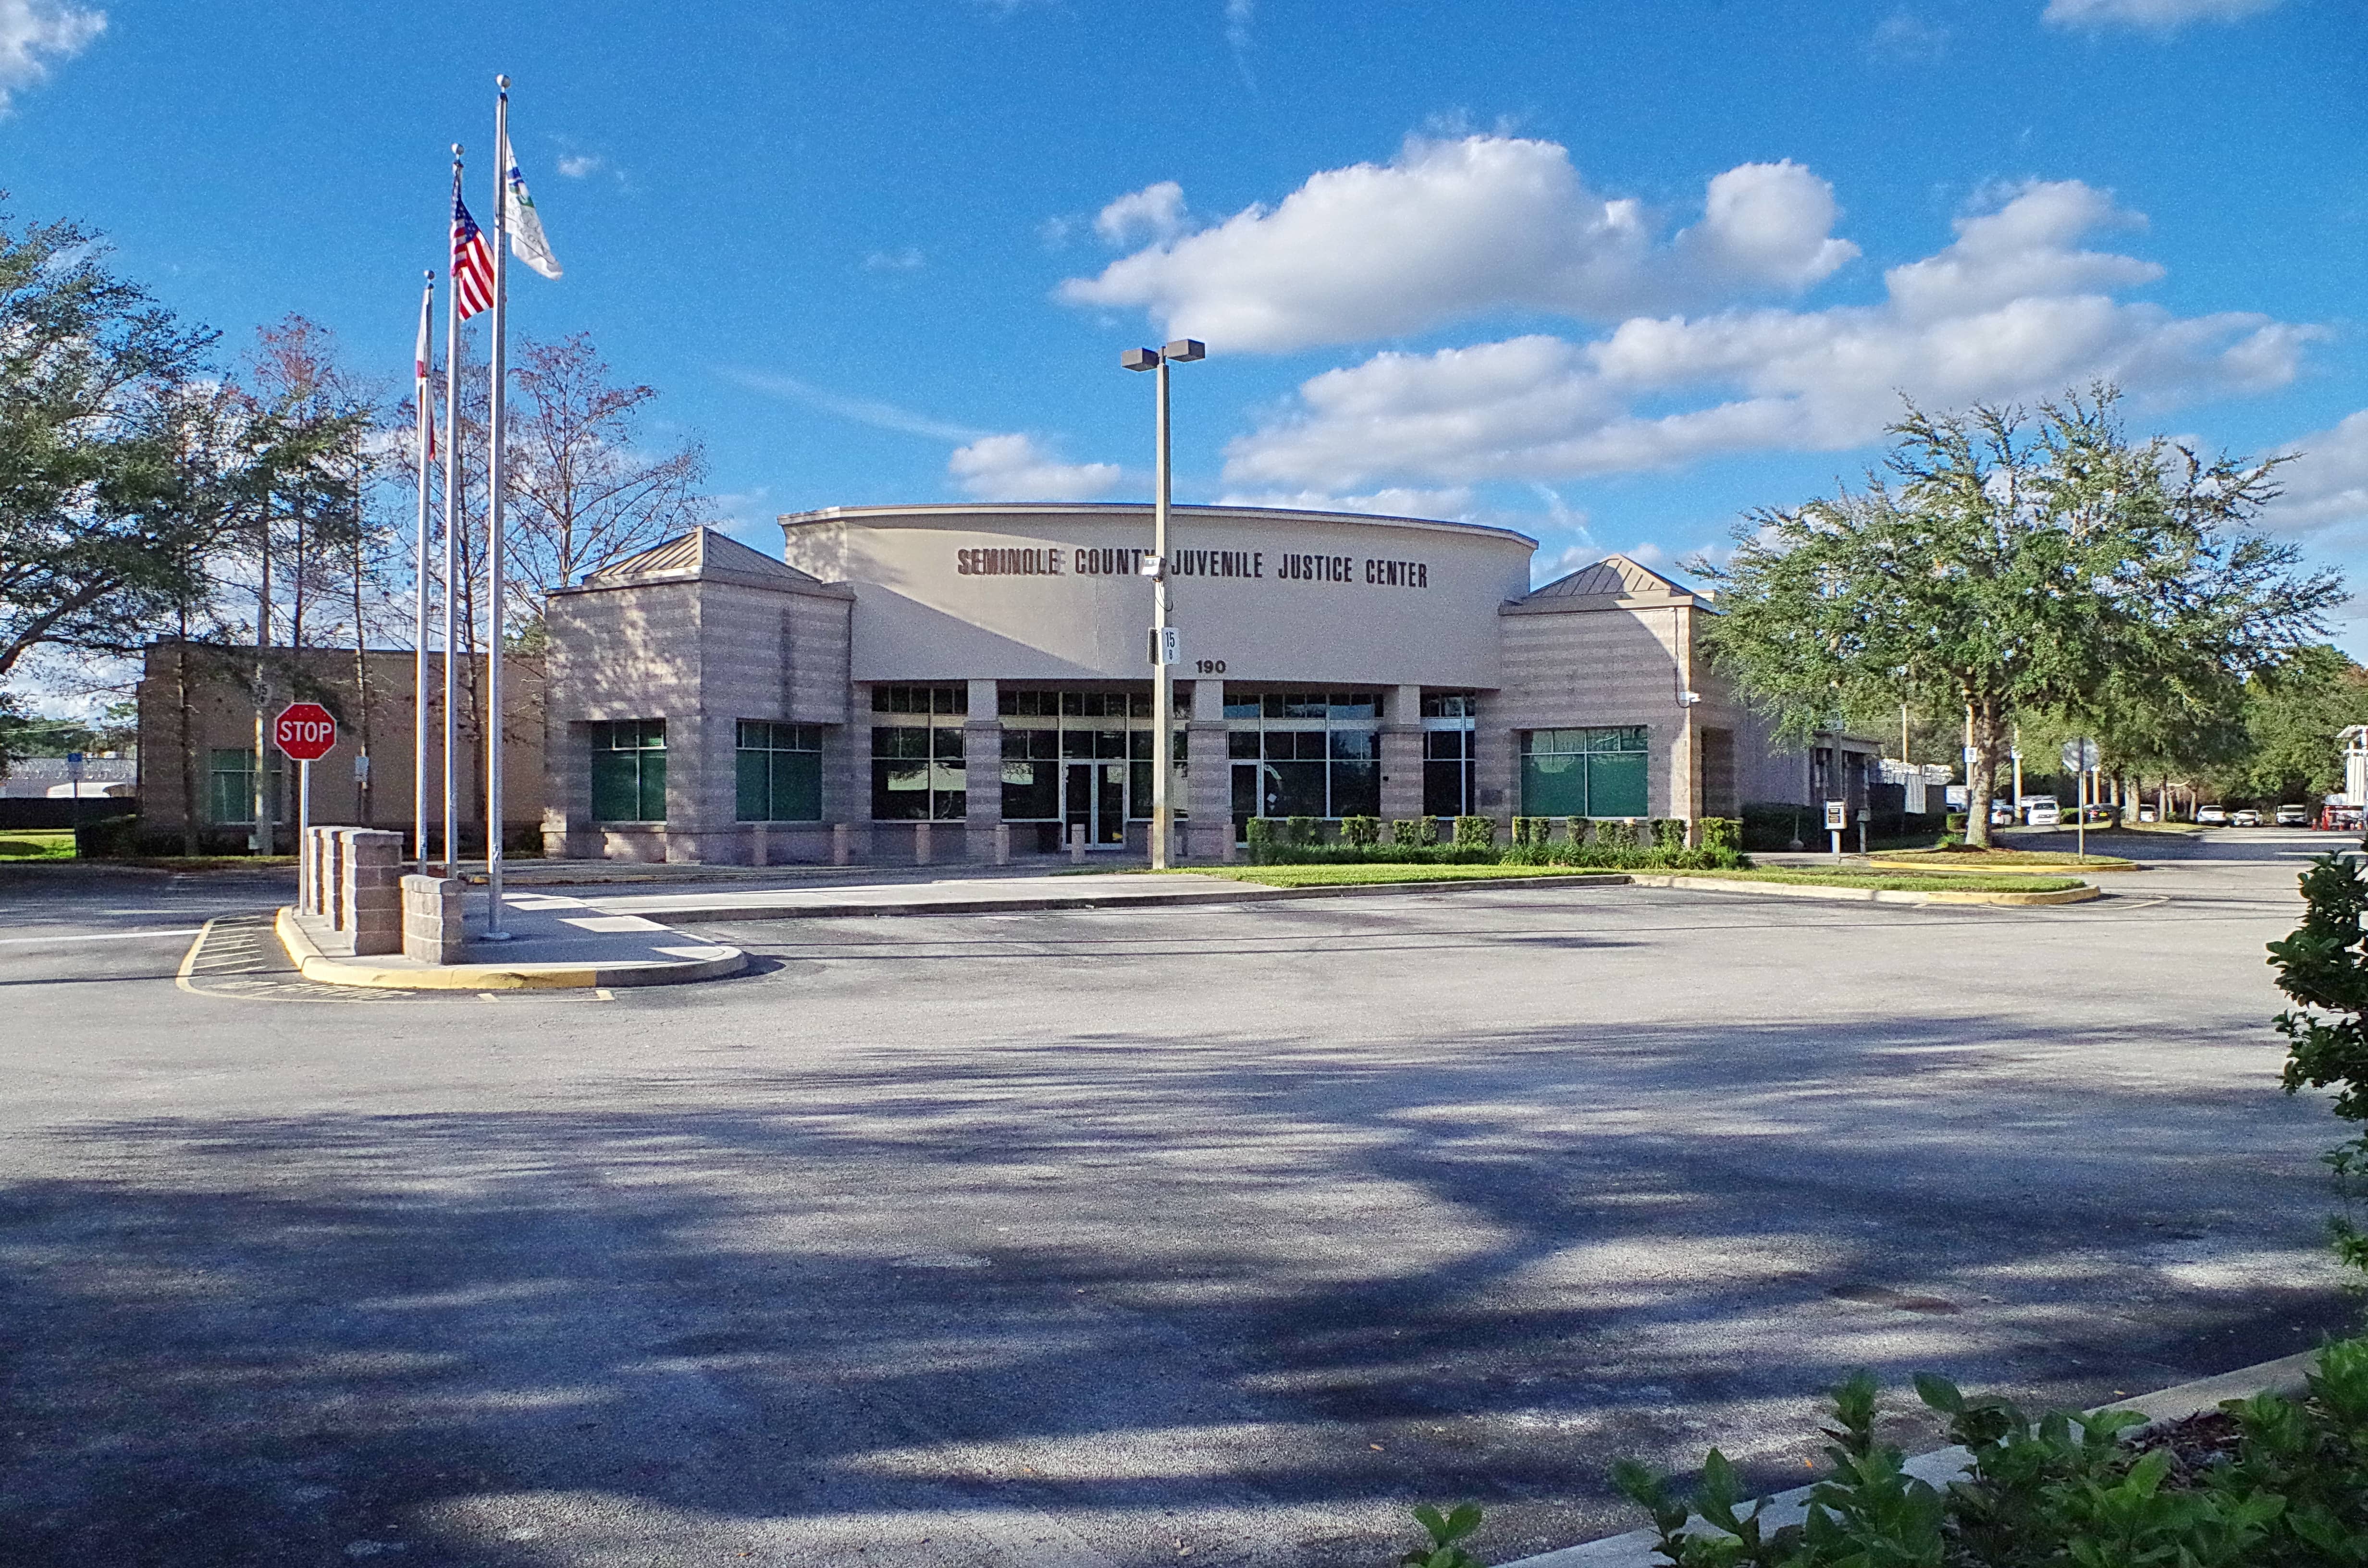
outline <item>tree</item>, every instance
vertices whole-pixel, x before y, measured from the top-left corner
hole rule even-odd
[[[180,324],[136,285],[111,273],[97,236],[67,222],[11,227],[0,217],[0,678],[42,643],[117,648],[136,642],[139,629],[176,590],[192,553],[173,531],[190,519],[170,505],[173,424],[188,383],[198,375],[212,334]]]
[[[2304,648],[2284,663],[2256,674],[2246,685],[2242,710],[2244,746],[2240,755],[2217,780],[2231,793],[2271,800],[2322,796],[2344,785],[2340,730],[2368,722],[2368,672],[2331,645]]]
[[[2273,464],[2203,459],[2160,438],[2133,445],[2113,415],[2118,393],[2101,386],[2026,411],[1986,406],[1938,417],[1909,405],[1883,473],[1794,508],[1755,510],[1737,526],[1730,562],[1689,563],[1715,586],[1718,609],[1704,636],[1711,657],[1795,744],[1850,713],[1913,706],[1962,711],[1971,732],[1969,842],[1989,844],[1988,802],[2018,713],[2053,711],[2100,730],[2135,722],[2160,732],[2228,708],[2240,679],[2323,631],[2323,615],[2344,593],[2335,573],[2297,574],[2295,549],[2244,530],[2275,490]]]
[[[696,489],[706,474],[703,449],[693,440],[655,456],[642,439],[641,413],[658,393],[650,386],[616,384],[587,335],[579,333],[551,343],[526,341],[518,354],[507,448],[514,526],[507,574],[519,635],[531,639],[539,629],[543,601],[551,591],[706,519],[709,511]]]

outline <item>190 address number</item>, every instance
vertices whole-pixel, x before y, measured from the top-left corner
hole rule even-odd
[[[1225,673],[1226,665],[1224,660],[1200,659],[1196,664],[1196,673],[1202,675],[1222,675]]]

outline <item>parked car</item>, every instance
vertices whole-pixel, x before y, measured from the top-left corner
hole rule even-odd
[[[2274,815],[2275,824],[2282,827],[2305,827],[2310,825],[2311,817],[2307,807],[2297,802],[2277,806]]]
[[[2022,804],[2025,821],[2032,828],[2062,826],[2062,812],[2055,797],[2045,795],[2028,795],[2023,798]]]
[[[2157,808],[2143,806],[2138,809],[2136,820],[2142,824],[2151,824],[2157,821]]]
[[[2236,827],[2258,827],[2262,825],[2262,819],[2259,812],[2252,809],[2240,809],[2232,814],[2229,820],[2229,824]]]
[[[1994,801],[1991,810],[1990,822],[1993,826],[2013,825],[2017,820],[2015,811],[2010,804],[2001,801]]]
[[[2229,818],[2226,808],[2215,804],[2200,806],[2195,812],[2195,822],[2200,825],[2227,825]]]

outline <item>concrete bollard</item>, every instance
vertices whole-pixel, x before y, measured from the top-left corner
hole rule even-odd
[[[1220,858],[1223,863],[1231,864],[1236,862],[1239,846],[1229,824],[1226,829],[1222,832]]]
[[[1012,849],[1012,834],[1010,824],[998,822],[994,830],[994,864],[1006,867],[1010,863]]]
[[[347,850],[341,901],[348,918],[352,951],[357,957],[399,952],[403,944],[401,834],[379,830],[346,829]]]
[[[768,828],[765,824],[757,823],[752,826],[752,852],[751,864],[756,867],[765,867],[768,865]]]
[[[932,824],[927,820],[916,824],[914,838],[914,865],[924,866],[931,864],[932,840]]]
[[[833,824],[831,832],[831,863],[836,867],[845,867],[850,865],[850,825],[843,822]]]
[[[1081,865],[1085,863],[1087,851],[1086,830],[1085,824],[1072,824],[1069,829],[1069,854],[1073,864]]]
[[[462,880],[407,874],[401,878],[403,910],[402,953],[407,958],[431,963],[447,964],[460,962],[465,944]]]

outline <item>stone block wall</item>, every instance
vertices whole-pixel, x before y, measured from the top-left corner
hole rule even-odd
[[[404,943],[401,886],[403,835],[397,833],[363,829],[338,829],[345,840],[340,897],[353,953],[358,957],[399,952]]]
[[[460,962],[466,941],[463,913],[464,881],[416,874],[401,877],[402,912],[402,953],[407,958],[431,963],[449,964]]]

